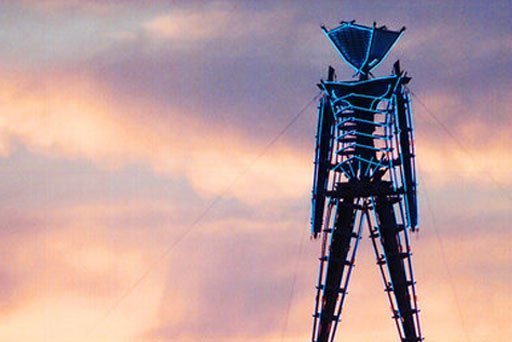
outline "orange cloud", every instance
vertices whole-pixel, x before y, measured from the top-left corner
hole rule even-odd
[[[416,154],[421,172],[438,186],[444,186],[455,180],[475,181],[475,186],[498,184],[505,186],[511,185],[510,170],[512,166],[512,155],[508,152],[512,139],[506,130],[500,129],[501,125],[497,123],[499,119],[489,115],[483,119],[477,118],[472,118],[471,113],[498,113],[503,119],[510,110],[510,105],[507,99],[489,104],[481,101],[476,104],[469,105],[456,95],[443,93],[433,93],[420,100],[428,106],[429,114],[419,102],[414,103],[417,135]],[[503,124],[508,124],[507,118]]]
[[[44,228],[27,232],[23,226],[16,226],[17,233],[11,236],[2,234],[2,249],[9,257],[9,263],[2,266],[3,275],[8,275],[2,280],[12,280],[16,285],[16,290],[7,298],[9,305],[0,311],[0,339],[7,341],[68,341],[91,340],[90,332],[95,340],[109,341],[128,340],[155,324],[157,311],[165,283],[162,272],[153,274],[116,309],[116,315],[105,317],[105,313],[127,288],[147,269],[147,265],[155,258],[154,249],[145,245],[152,239],[144,240],[139,238],[136,245],[126,233],[113,238],[111,230],[97,219],[98,214],[90,216],[95,210],[67,212],[58,209],[43,213],[31,213]],[[5,303],[4,293],[1,300]]]
[[[54,341],[83,340],[167,340],[192,341],[208,336],[213,341],[235,341],[242,338],[249,341],[281,339],[294,273],[297,279],[286,331],[286,340],[297,341],[307,339],[310,331],[319,242],[304,241],[302,253],[297,253],[301,233],[296,229],[307,229],[295,214],[292,219],[275,222],[269,217],[210,220],[163,259],[159,259],[160,253],[167,248],[168,234],[175,234],[185,226],[181,220],[172,227],[165,225],[129,230],[114,220],[104,221],[105,217],[123,218],[129,213],[145,213],[156,210],[172,215],[174,203],[163,204],[136,201],[132,203],[92,203],[25,214],[40,222],[37,231],[25,231],[27,227],[15,226],[15,234],[2,236],[1,249],[9,257],[2,269],[3,279],[15,279],[16,291],[7,302],[3,292],[1,301],[11,303],[0,311],[0,339],[11,341],[32,341],[46,339]],[[435,340],[458,341],[467,333],[475,341],[502,340],[510,335],[508,307],[512,299],[508,291],[510,256],[507,252],[509,235],[480,233],[461,236],[453,234],[443,236],[444,256],[431,227],[424,227],[419,240],[413,239],[414,260],[424,329],[428,338]],[[348,340],[375,341],[395,341],[396,337],[387,302],[369,241],[365,238],[359,251],[339,336]],[[110,312],[112,306],[150,266],[153,271]],[[488,251],[488,253],[475,253],[475,248]],[[459,305],[465,326],[460,323]]]
[[[104,168],[117,168],[130,163],[144,163],[150,165],[156,172],[179,178],[184,176],[199,194],[210,196],[229,190],[228,195],[248,203],[285,199],[300,198],[308,195],[311,182],[312,155],[283,143],[277,143],[264,157],[256,158],[263,144],[245,140],[240,132],[211,123],[206,124],[181,113],[180,108],[161,108],[142,99],[130,99],[121,104],[114,93],[83,73],[72,76],[58,73],[28,76],[21,74],[11,74],[3,72],[2,76],[3,82],[0,86],[0,150],[4,156],[8,153],[10,144],[16,141],[21,142],[33,151],[72,159],[76,158],[87,159]],[[510,154],[506,153],[510,138],[496,133],[493,140],[469,147],[471,154],[467,154],[448,138],[434,139],[420,132],[417,147],[418,161],[422,174],[437,185],[444,185],[452,181],[455,177],[487,183],[496,181],[505,185],[510,184],[509,171],[512,165]],[[468,122],[459,132],[471,131],[477,123]],[[146,116],[155,119],[150,121],[142,118]],[[485,174],[492,175],[491,181]]]
[[[130,163],[147,163],[157,172],[177,177],[185,176],[198,192],[208,196],[219,193],[228,187],[244,170],[249,169],[251,181],[232,188],[231,195],[250,202],[270,198],[287,198],[294,197],[307,191],[310,174],[310,163],[304,164],[303,157],[300,153],[286,146],[276,146],[274,152],[256,161],[256,155],[260,148],[244,140],[237,131],[227,131],[222,126],[208,125],[195,121],[181,113],[179,108],[157,108],[141,99],[119,104],[108,89],[104,89],[92,79],[84,75],[70,76],[59,74],[45,75],[28,79],[25,75],[4,75],[0,90],[1,111],[0,124],[0,134],[1,150],[5,155],[9,149],[9,142],[20,141],[32,150],[41,153],[69,158],[85,158],[107,168],[115,168]],[[165,119],[152,122],[140,119],[140,113]]]

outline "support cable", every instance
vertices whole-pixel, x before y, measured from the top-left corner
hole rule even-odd
[[[118,299],[113,302],[97,324],[93,326],[91,330],[85,335],[88,340],[94,333],[102,321],[106,320],[119,306],[125,299],[131,295],[152,272],[160,262],[168,256],[174,249],[181,242],[191,233],[198,228],[198,224],[208,215],[213,208],[227,196],[238,182],[245,177],[259,159],[265,155],[286,132],[290,129],[312,104],[316,102],[322,93],[319,92],[299,111],[294,115],[291,118],[285,126],[266,144],[247,167],[240,172],[228,186],[211,200],[211,201],[188,227],[177,238],[170,242],[166,248],[146,269]]]
[[[292,281],[292,283],[288,300],[287,307],[284,318],[284,322],[281,335],[281,342],[285,340],[286,335],[288,326],[289,315],[291,310],[296,285],[299,263],[299,259],[300,261],[303,251],[305,238],[307,230],[303,229],[303,233],[302,233],[299,245],[297,252],[297,256],[295,259],[294,271]],[[306,220],[307,222],[307,217]]]
[[[427,191],[427,187],[423,177],[421,175],[421,170],[419,170],[420,180],[423,186],[419,187],[420,191],[422,191],[425,199],[427,209],[430,216],[431,222],[437,242],[439,247],[442,263],[445,269],[448,280],[453,296],[459,318],[465,341],[470,341],[466,323],[463,316],[462,310],[456,288],[450,268],[448,264],[443,241],[439,232],[436,216],[435,215],[431,204],[430,197]],[[418,163],[418,169],[420,169],[420,165]]]
[[[471,151],[467,149],[463,143],[450,129],[450,128],[441,121],[426,105],[415,93],[409,90],[411,94],[417,101],[425,110],[425,111],[438,125],[455,143],[458,148],[468,156],[472,161],[477,159]],[[502,183],[497,180],[489,171],[484,170],[481,164],[478,164],[477,166],[480,172],[486,174],[489,178],[502,193],[507,198],[512,201],[512,196]]]
[[[421,183],[424,185],[418,189],[423,192],[428,212],[430,216],[436,240],[438,244],[443,265],[445,269],[454,299],[465,341],[470,341],[467,326],[467,325],[463,316],[462,309],[457,291],[451,270],[448,264],[443,241],[439,232],[436,216],[435,216],[428,192],[426,184],[421,171],[419,173]],[[425,111],[454,142],[459,149],[473,160],[476,159],[471,151],[467,149],[463,143],[450,129],[450,128],[441,121],[414,92],[410,91],[411,94],[424,109]],[[482,165],[477,165],[481,172],[486,174],[489,178],[502,193],[506,197],[512,201],[512,197],[510,194],[500,182],[487,171],[483,170]],[[418,169],[420,169],[420,163],[418,163]]]

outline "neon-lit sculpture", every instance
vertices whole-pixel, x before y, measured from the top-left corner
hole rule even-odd
[[[322,26],[323,31],[345,62],[354,69],[358,80],[336,81],[335,70],[330,66],[327,79],[318,85],[324,93],[319,103],[312,205],[312,234],[315,238],[322,235],[322,242],[312,337],[313,342],[333,341],[340,318],[364,223],[368,226],[372,243],[401,341],[423,341],[419,320],[408,230],[416,231],[418,225],[413,128],[410,97],[406,86],[411,79],[401,70],[398,60],[394,65],[392,76],[374,77],[371,73],[386,57],[406,29],[392,31],[384,27],[368,27],[349,22],[343,22],[331,31]]]

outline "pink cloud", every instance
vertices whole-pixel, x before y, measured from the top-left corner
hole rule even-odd
[[[151,166],[156,172],[175,177],[185,176],[199,193],[209,196],[222,192],[236,181],[229,195],[247,202],[282,199],[303,198],[309,192],[311,169],[311,155],[305,151],[295,149],[285,142],[279,143],[263,158],[256,158],[263,144],[256,141],[248,141],[233,127],[227,128],[211,122],[207,124],[192,116],[185,116],[178,107],[158,107],[142,98],[120,103],[113,92],[86,74],[72,76],[61,74],[46,74],[30,77],[26,75],[3,73],[4,82],[1,91],[2,103],[0,125],[1,152],[7,155],[11,141],[21,141],[31,149],[40,153],[68,158],[81,158],[93,161],[103,168],[117,168],[126,164],[142,162]],[[507,185],[510,179],[507,172],[512,165],[512,160],[506,150],[510,139],[502,132],[493,135],[494,139],[468,147],[472,155],[467,155],[459,146],[448,138],[432,139],[432,132],[425,133],[419,130],[417,153],[422,172],[437,185],[445,184],[455,177],[480,180],[484,171],[492,176],[493,180],[483,178],[484,182],[497,181]],[[469,121],[456,127],[462,141],[470,139],[477,128],[487,124],[477,121]],[[456,104],[448,108],[454,111],[461,107]],[[156,120],[144,120],[142,113]]]
[[[287,339],[297,341],[309,338],[319,243],[305,240],[301,254],[298,247],[300,237],[307,228],[306,212],[297,216],[297,211],[286,207],[266,208],[260,205],[255,208],[261,215],[245,217],[215,216],[206,220],[163,259],[159,259],[162,251],[187,227],[189,215],[183,215],[177,198],[166,203],[145,200],[83,203],[24,213],[30,220],[8,220],[8,212],[1,213],[14,233],[2,234],[1,249],[7,256],[2,266],[1,302],[9,304],[0,311],[0,338],[8,340],[37,340],[44,336],[53,340],[64,341],[93,332],[91,337],[112,340],[146,339],[192,341],[208,336],[212,341],[235,341],[242,338],[250,341],[280,339],[283,333],[284,320],[294,274],[297,280],[286,332]],[[451,283],[453,281],[468,335],[477,340],[499,340],[511,334],[507,309],[511,299],[508,292],[510,255],[507,243],[510,237],[481,231],[476,234],[470,222],[460,227],[444,227],[442,237],[445,252],[443,257],[431,223],[427,220],[418,239],[412,240],[424,327],[429,338],[456,341],[464,337]],[[394,341],[395,332],[372,252],[365,237],[357,262],[342,323],[341,338],[367,341],[378,339]],[[123,223],[128,215],[149,215],[156,212],[164,221],[141,221],[138,226],[129,228]],[[152,273],[110,312],[112,305],[149,268]],[[474,232],[461,238],[461,230]],[[12,283],[16,291],[3,290]],[[31,222],[37,222],[37,229],[30,229]],[[450,280],[445,266],[450,268]]]
[[[5,75],[2,90],[2,117],[0,121],[2,148],[4,155],[8,153],[10,141],[20,141],[32,150],[40,153],[68,158],[83,158],[97,163],[100,167],[113,169],[126,164],[141,162],[149,164],[156,172],[175,177],[185,176],[199,193],[210,196],[223,191],[246,169],[251,168],[251,173],[246,175],[264,186],[255,188],[249,183],[240,184],[232,189],[232,195],[247,201],[275,198],[293,198],[307,191],[311,164],[304,167],[303,154],[285,145],[277,145],[274,151],[261,160],[255,161],[260,148],[244,140],[237,131],[228,131],[221,126],[202,123],[181,113],[179,108],[160,108],[144,101],[135,100],[121,105],[113,98],[113,94],[85,74],[72,76],[60,74],[43,75],[43,81],[23,75]],[[141,112],[151,117],[151,113],[158,113],[165,121],[153,121],[142,120]]]
[[[99,170],[113,173],[127,165],[144,165],[157,175],[188,182],[201,197],[209,198],[234,184],[226,197],[237,199],[209,216],[167,257],[158,262],[151,274],[104,319],[113,302],[132,285],[187,226],[202,208],[189,208],[177,190],[165,201],[121,198],[50,204],[39,212],[21,208],[0,211],[5,225],[0,242],[4,262],[0,268],[0,340],[73,340],[94,330],[92,337],[107,340],[198,340],[207,336],[213,341],[281,340],[292,277],[297,273],[297,283],[288,319],[287,340],[302,341],[309,339],[317,262],[317,243],[307,243],[301,256],[297,252],[299,237],[306,228],[313,151],[284,136],[262,159],[256,156],[285,121],[272,118],[269,134],[250,138],[237,124],[225,125],[217,117],[209,118],[182,106],[187,101],[200,103],[207,109],[213,96],[201,102],[208,89],[174,101],[158,102],[151,95],[160,85],[164,93],[198,85],[181,75],[171,91],[159,77],[160,68],[150,69],[147,79],[132,76],[141,65],[168,59],[169,55],[156,53],[168,44],[183,44],[183,36],[192,41],[197,52],[204,43],[223,39],[228,29],[229,8],[214,6],[195,11],[183,9],[164,12],[118,36],[131,48],[117,53],[135,63],[119,69],[125,83],[138,83],[132,96],[122,96],[121,84],[106,86],[104,79],[85,70],[75,71],[0,72],[0,154],[8,159],[18,143],[35,153],[58,159],[90,161]],[[442,206],[444,216],[439,225],[447,253],[444,261],[428,219],[414,248],[424,327],[430,340],[457,341],[464,339],[464,328],[474,341],[502,340],[510,336],[510,257],[507,233],[499,235],[508,218],[509,206],[492,188],[482,196],[474,196],[471,191],[489,188],[490,179],[483,177],[482,169],[506,187],[510,184],[510,137],[504,128],[510,120],[498,121],[495,116],[478,116],[494,105],[494,113],[505,118],[511,107],[505,95],[485,93],[473,103],[444,89],[426,95],[425,101],[472,151],[469,157],[422,113],[422,109],[415,103],[418,139],[417,152],[421,175],[442,194],[433,198],[434,206]],[[363,245],[348,299],[341,338],[359,341],[396,341],[390,314],[370,249]],[[295,13],[239,10],[233,20],[237,23],[231,37],[236,43],[255,34],[261,43],[288,33],[290,27],[309,37],[291,52],[279,45],[280,56],[280,67],[290,62],[288,58],[296,52],[319,54],[304,27],[293,23]],[[272,67],[263,85],[243,92],[264,98],[266,83],[298,70],[294,68],[277,74]],[[137,59],[145,46],[130,45],[139,34],[156,46],[149,59]],[[289,78],[278,101],[302,98]],[[249,104],[241,100],[221,118],[230,123]],[[314,108],[310,109],[310,125],[299,135],[313,141]],[[231,105],[238,82],[219,95]],[[434,32],[415,46],[405,47],[407,53],[434,40],[439,32]],[[184,64],[161,71],[167,81]],[[258,119],[270,121],[267,107],[258,107]],[[107,67],[120,61],[104,50]],[[198,80],[217,79],[209,67]],[[49,11],[67,5],[57,0],[47,4]],[[501,42],[487,42],[494,54],[500,52]],[[315,67],[324,55],[320,55],[308,58]],[[450,196],[465,197],[445,207]],[[477,227],[476,215],[487,222],[484,228]],[[252,65],[258,77],[262,64]],[[248,55],[261,51],[259,43],[256,50],[244,51]],[[449,282],[454,281],[458,304]],[[451,280],[446,273],[445,264],[451,269]],[[67,4],[84,9],[77,1]],[[462,308],[463,328],[457,306]],[[481,200],[489,207],[483,213]]]

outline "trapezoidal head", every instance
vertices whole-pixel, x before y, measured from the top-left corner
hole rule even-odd
[[[405,27],[398,31],[391,31],[384,27],[377,28],[375,24],[371,27],[355,24],[352,22],[342,22],[341,25],[331,30],[327,30],[324,26],[322,28],[327,37],[346,63],[354,69],[356,73],[365,77],[383,61],[397,42],[405,30]]]

